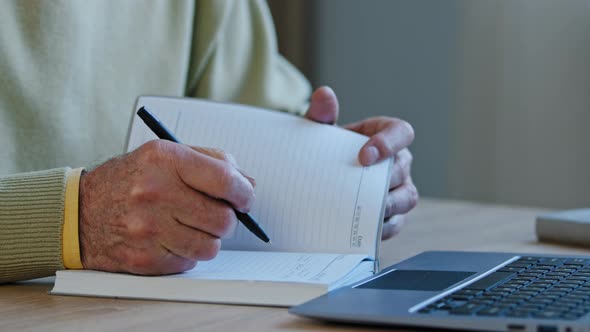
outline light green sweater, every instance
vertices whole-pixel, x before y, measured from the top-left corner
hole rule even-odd
[[[311,91],[303,76],[278,54],[271,16],[264,2],[254,0],[164,1],[74,1],[40,1],[8,0],[0,3],[0,283],[49,275],[62,268],[61,239],[66,167],[92,166],[122,152],[136,96],[143,95],[191,96],[249,104],[301,113]]]

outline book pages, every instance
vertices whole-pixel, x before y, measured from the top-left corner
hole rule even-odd
[[[235,157],[240,168],[256,180],[256,200],[250,213],[262,226],[271,239],[272,245],[265,244],[239,224],[232,238],[223,241],[223,249],[361,254],[366,254],[375,258],[378,243],[384,196],[388,185],[389,162],[385,162],[369,167],[360,166],[357,153],[368,138],[358,134],[335,126],[320,124],[293,115],[241,105],[217,103],[196,99],[179,98],[142,97],[138,101],[138,106],[145,106],[154,114],[185,144],[222,149]],[[136,116],[131,129],[128,145],[129,151],[156,137]]]

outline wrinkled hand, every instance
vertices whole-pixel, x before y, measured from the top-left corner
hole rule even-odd
[[[405,221],[405,214],[415,207],[418,201],[418,192],[411,179],[411,166],[413,158],[408,148],[414,138],[414,131],[410,124],[400,119],[388,117],[372,117],[343,127],[370,137],[359,152],[359,160],[361,164],[367,166],[388,158],[393,157],[394,161],[392,168],[388,194],[386,200],[385,217],[382,238],[389,239],[398,233]],[[337,97],[329,87],[321,87],[314,92],[306,117],[312,120],[323,123],[335,123],[338,117],[339,107]]]
[[[219,150],[190,147],[162,140],[154,140],[143,145],[133,152],[110,160],[83,176],[80,183],[80,214],[79,227],[82,262],[85,268],[115,272],[126,272],[145,275],[153,275],[177,273],[193,268],[198,261],[212,259],[219,251],[222,237],[228,236],[235,228],[237,219],[232,207],[246,213],[254,201],[254,181],[242,173],[231,156]]]

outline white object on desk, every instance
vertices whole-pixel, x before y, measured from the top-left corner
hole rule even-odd
[[[570,244],[590,247],[590,207],[584,209],[566,210],[540,215],[536,219],[536,233],[539,240],[543,241]]]

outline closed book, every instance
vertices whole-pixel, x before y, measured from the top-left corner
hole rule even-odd
[[[549,213],[537,216],[536,221],[536,233],[539,240],[542,241],[567,244],[590,247],[590,208],[581,209],[566,210]]]

